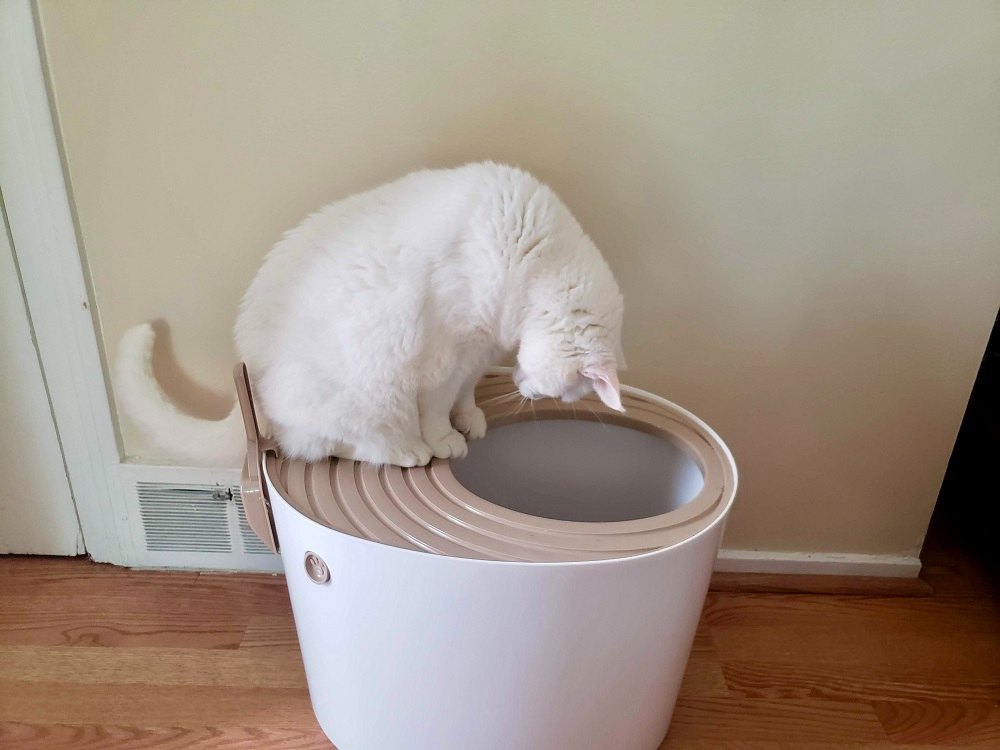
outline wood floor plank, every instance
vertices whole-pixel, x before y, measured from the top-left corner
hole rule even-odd
[[[298,647],[298,640],[294,620],[290,613],[282,615],[254,615],[249,618],[246,629],[239,645],[240,648]]]
[[[235,618],[224,612],[209,616],[204,613],[176,613],[167,620],[163,615],[124,612],[88,614],[85,618],[74,612],[5,612],[0,615],[0,645],[138,647],[146,646],[227,649],[237,648],[243,640],[249,617]]]
[[[139,684],[156,685],[297,688],[305,686],[305,675],[298,649],[244,649],[220,650],[165,648],[114,648],[9,646],[0,648],[0,680],[17,680],[26,682],[103,685]]]
[[[788,664],[765,660],[751,661],[727,660],[722,668],[728,688],[733,696],[747,698],[842,700],[907,700],[1000,701],[1000,673],[971,675],[965,670],[947,672],[930,670],[925,666],[872,664],[860,665],[854,663]]]
[[[920,578],[882,578],[829,575],[800,575],[745,573],[723,573],[717,572],[712,575],[710,590],[714,592],[794,593],[842,595],[847,594],[886,597],[907,597],[930,596],[934,592],[928,582]]]
[[[958,745],[899,744],[888,740],[879,742],[859,742],[848,740],[841,742],[807,742],[770,740],[762,741],[735,739],[673,739],[669,735],[657,750],[957,750],[966,746]]]
[[[771,627],[747,626],[713,627],[713,633],[720,656],[724,663],[764,657],[779,664],[856,664],[862,669],[870,665],[897,666],[920,671],[930,679],[937,674],[950,675],[964,673],[976,678],[988,678],[1000,673],[1000,639],[989,633],[966,634],[954,639],[945,632],[892,631],[880,628],[845,627],[825,620],[806,628],[799,625],[776,624]]]
[[[723,697],[729,694],[728,688],[720,661],[709,629],[704,623],[700,623],[692,647],[680,693],[681,697]]]
[[[735,593],[728,594],[710,593],[706,599],[701,621],[708,626],[743,625],[769,626],[777,622],[789,624],[802,620],[812,625],[818,618],[834,618],[840,624],[872,625],[912,629],[958,629],[964,632],[988,632],[1000,635],[1000,600],[984,597],[944,600],[928,597],[905,598],[838,595],[814,595]]]
[[[886,742],[888,738],[871,705],[866,703],[778,700],[754,700],[727,698],[685,698],[678,701],[668,736],[673,743],[689,739],[725,741],[738,737],[746,741],[798,743],[818,742],[841,743],[869,743]]]
[[[943,602],[925,598],[910,599],[858,597],[745,594],[710,594],[702,618],[709,626],[723,663],[766,660],[776,664],[834,664],[883,665],[921,670],[929,678],[963,672],[975,678],[1000,675],[1000,607],[990,599]]]
[[[726,697],[729,692],[720,661],[715,656],[699,652],[692,652],[688,662],[680,692],[680,696],[693,698],[704,697]]]
[[[300,729],[317,727],[306,688],[245,687],[192,685],[106,684],[97,689],[93,684],[42,683],[0,680],[0,722],[10,722],[47,725],[53,724],[140,727],[221,728],[253,727]]]
[[[205,727],[193,728],[174,727],[152,728],[98,724],[92,725],[34,724],[11,722],[0,722],[0,746],[8,750],[139,750],[236,750],[331,750],[332,746],[318,726],[311,728]]]
[[[934,560],[924,564],[921,576],[931,587],[935,598],[943,600],[970,598],[981,598],[985,595],[996,601],[1000,593],[1000,581],[996,571],[980,570],[978,565],[971,565],[966,561],[944,560]]]
[[[9,613],[52,613],[69,612],[81,615],[118,612],[170,615],[188,613],[207,616],[213,611],[226,613],[234,617],[291,613],[286,584],[282,576],[267,574],[209,574],[186,571],[135,571],[73,558],[67,559],[0,556],[0,618]]]
[[[709,625],[703,617],[699,623],[693,643],[692,650],[696,652],[701,651],[717,656],[717,652]]]
[[[63,557],[0,555],[0,592],[5,592],[12,588],[61,586],[71,591],[74,582],[105,578],[118,579],[142,579],[147,580],[151,577],[168,577],[173,580],[197,580],[198,571],[171,570],[165,571],[138,570],[102,563],[96,563],[84,557]]]
[[[899,743],[951,744],[958,743],[966,747],[1000,748],[1000,705],[993,703],[969,701],[920,700],[916,701],[874,701],[873,705],[876,713],[890,739]]]
[[[29,588],[1,595],[3,614],[46,613],[52,614],[69,613],[81,616],[112,613],[145,613],[166,616],[189,614],[210,618],[223,612],[234,618],[291,613],[287,592],[284,586],[269,583],[254,590],[243,590],[238,583],[198,585],[195,579],[182,578],[178,580],[157,577],[153,579],[99,579],[79,588],[75,595],[43,588],[35,592]]]
[[[245,596],[252,598],[259,598],[264,597],[270,600],[275,598],[280,601],[288,601],[287,588],[283,574],[253,573],[198,573],[195,585],[198,591],[220,591],[231,592],[236,591]]]

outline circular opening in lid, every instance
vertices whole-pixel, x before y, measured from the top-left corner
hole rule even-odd
[[[635,520],[660,515],[681,507],[695,498],[704,486],[702,469],[678,439],[668,435],[656,436],[637,429],[585,420],[557,419],[522,422],[492,427],[483,439],[470,442],[468,457],[451,462],[452,473],[461,484],[483,499],[515,511],[547,519],[601,523]]]

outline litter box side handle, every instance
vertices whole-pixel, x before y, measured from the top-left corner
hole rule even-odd
[[[241,499],[248,524],[263,544],[273,552],[279,552],[278,543],[269,496],[263,478],[263,463],[266,453],[274,450],[274,443],[260,434],[259,425],[253,400],[248,371],[245,364],[241,362],[234,369],[234,379],[247,437],[247,451],[241,478]]]

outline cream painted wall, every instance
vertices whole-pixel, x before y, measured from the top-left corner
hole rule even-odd
[[[901,554],[916,551],[924,531],[1000,297],[1000,4],[992,2],[632,2],[393,2],[40,0],[40,17],[79,223],[108,352],[128,325],[158,317],[169,322],[176,361],[162,355],[158,364],[175,398],[202,413],[219,414],[228,407],[232,325],[237,302],[263,254],[280,233],[321,204],[416,168],[488,158],[518,163],[550,182],[576,213],[616,269],[628,301],[626,345],[631,381],[690,407],[716,427],[736,451],[743,487],[726,535],[728,548]],[[126,423],[122,431],[129,455],[151,457],[147,446]]]

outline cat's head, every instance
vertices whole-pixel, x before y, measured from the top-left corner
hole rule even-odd
[[[533,399],[550,397],[572,402],[594,391],[604,404],[613,409],[623,411],[617,370],[625,367],[621,346],[621,333],[624,309],[624,301],[610,268],[585,236],[572,261],[536,280],[527,316],[522,329],[514,378],[519,391],[526,398]]]

